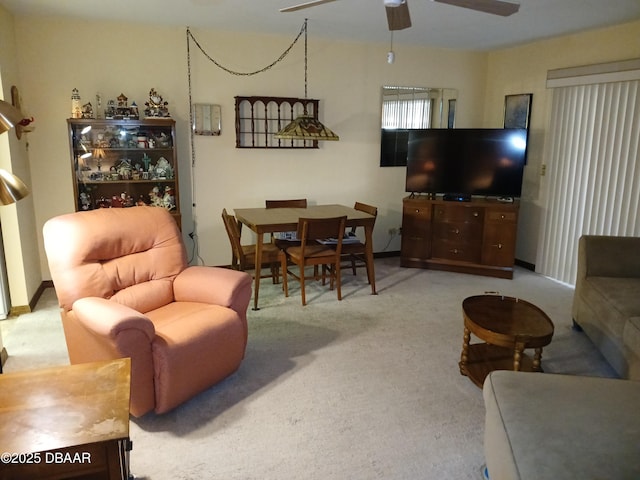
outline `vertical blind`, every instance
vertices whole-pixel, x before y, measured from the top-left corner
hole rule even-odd
[[[383,96],[382,109],[382,129],[409,129],[430,128],[431,124],[431,112],[433,100],[430,97],[429,89],[411,88],[401,88],[391,91],[391,87],[386,87],[389,91]]]
[[[640,236],[640,170],[638,153],[640,133],[640,81],[630,81],[562,87],[554,89],[547,159],[549,177],[546,214],[537,262],[539,272],[564,283],[574,284],[577,270],[577,247],[579,237],[584,234]]]

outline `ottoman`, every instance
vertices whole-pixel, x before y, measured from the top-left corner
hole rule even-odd
[[[488,474],[491,480],[640,479],[640,382],[627,380],[530,372],[494,371],[487,376],[483,386],[483,394],[486,411],[484,446]]]

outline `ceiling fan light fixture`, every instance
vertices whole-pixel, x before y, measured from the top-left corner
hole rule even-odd
[[[388,7],[392,7],[392,8],[401,6],[402,4],[406,3],[406,0],[384,0],[384,5]]]

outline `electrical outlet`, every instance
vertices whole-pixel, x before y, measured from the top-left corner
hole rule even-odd
[[[546,174],[546,164],[542,164],[540,167],[540,174],[541,176],[545,176]]]

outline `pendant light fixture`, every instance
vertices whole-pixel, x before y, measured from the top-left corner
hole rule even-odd
[[[299,116],[273,136],[277,139],[298,140],[317,140],[339,141],[339,136],[322,124],[319,120],[308,114],[305,104],[303,114]],[[307,19],[305,19],[304,30],[304,63],[305,83],[304,85],[305,99],[307,98],[307,38]]]

